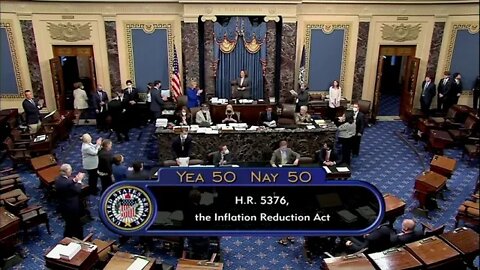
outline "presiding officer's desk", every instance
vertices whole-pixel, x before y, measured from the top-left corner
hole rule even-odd
[[[196,159],[206,160],[209,153],[217,150],[220,143],[225,143],[233,157],[233,163],[240,162],[264,162],[270,160],[273,151],[278,148],[280,141],[285,140],[289,143],[288,147],[298,153],[303,157],[314,157],[316,151],[320,149],[325,142],[335,143],[336,128],[332,123],[325,128],[305,129],[301,128],[276,130],[278,129],[248,130],[219,131],[219,134],[189,133],[193,140],[192,152],[189,158]],[[179,135],[174,133],[174,131],[169,129],[157,128],[156,133],[158,139],[159,149],[159,162],[169,160],[173,158],[171,147],[173,139]]]
[[[240,119],[241,121],[250,125],[257,125],[259,120],[260,112],[265,111],[270,104],[262,103],[258,104],[255,102],[251,104],[232,104],[234,111],[240,113]],[[220,123],[225,117],[226,108],[227,104],[209,104],[212,121],[215,123]],[[275,107],[275,103],[270,106]]]

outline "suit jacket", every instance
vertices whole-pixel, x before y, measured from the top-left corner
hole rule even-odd
[[[322,164],[323,166],[324,161],[327,161],[326,159],[327,152],[326,149],[323,148],[319,151],[318,156],[318,160],[321,166]],[[328,161],[335,162],[337,161],[337,156],[336,158],[335,150],[331,148],[329,160]]]
[[[358,111],[357,114],[357,116],[355,120],[356,130],[356,134],[360,133],[361,134],[363,135],[364,130],[365,126],[365,116],[362,112]]]
[[[150,178],[149,174],[143,170],[142,170],[138,172],[132,171],[128,171],[126,175],[126,179],[129,180],[149,180]]]
[[[267,113],[268,112],[264,111],[262,113],[261,111],[260,118],[260,124],[264,124],[262,123],[266,122],[274,121],[278,122],[278,115],[274,112],[272,110],[271,114],[271,118],[269,121],[267,117]]]
[[[422,236],[421,232],[415,231],[411,232],[406,234],[402,233],[394,235],[391,239],[392,243],[397,246],[399,245],[403,245],[409,243],[419,240]]]
[[[425,87],[426,81],[423,81],[422,84],[422,88],[421,97],[425,103],[429,105],[436,94],[436,89],[435,85],[433,81],[430,81],[430,82],[426,89]]]
[[[112,124],[113,128],[121,127],[119,126],[121,125],[125,125],[124,121],[125,119],[124,114],[125,114],[123,110],[127,107],[125,103],[126,99],[124,97],[124,101],[120,101],[120,99],[112,99],[108,104],[108,111],[110,115],[112,118]]]
[[[103,106],[103,113],[104,112],[107,110],[107,104],[109,100],[107,95],[105,91],[101,91],[101,97],[98,92],[99,91],[96,91],[92,94],[93,106],[95,109],[100,111]],[[106,103],[102,106],[102,105],[99,104],[102,102]]]
[[[200,106],[201,100],[201,95],[197,95],[197,93],[198,89],[194,89],[190,87],[189,86],[186,90],[187,100],[187,107],[190,108],[196,107]]]
[[[221,162],[221,157],[222,155],[220,151],[218,151],[213,154],[213,165],[218,166],[219,166],[220,160]],[[232,159],[232,155],[229,153],[223,157],[226,162],[225,164],[231,164]]]
[[[303,116],[300,115],[300,113],[295,113],[295,122],[298,126],[300,124],[302,125],[311,124],[312,120],[311,116],[308,113]]]
[[[393,232],[388,226],[384,225],[371,232],[365,239],[364,243],[353,248],[357,251],[364,248],[368,248],[368,253],[379,252],[387,249],[393,246],[393,244],[391,241],[391,235]]]
[[[452,78],[448,78],[448,80],[446,84],[444,86],[444,82],[445,78],[444,78],[440,80],[437,86],[438,95],[439,94],[445,95],[444,96],[444,98],[448,96],[449,96],[451,88],[452,88],[452,83],[453,79]]]
[[[188,135],[184,142],[182,146],[181,138],[180,136],[176,136],[172,143],[172,150],[174,158],[186,157],[190,157],[191,152],[192,148],[192,137]]]
[[[122,164],[118,165],[112,166],[112,173],[114,178],[116,182],[126,180],[128,169],[125,165]]]
[[[124,97],[129,101],[134,100],[132,101],[138,102],[140,100],[139,93],[137,89],[133,87],[131,93],[129,93],[128,88],[125,88],[124,91]]]
[[[251,82],[249,78],[247,77],[245,77],[242,84],[241,83],[241,78],[238,78],[237,81],[237,85],[240,89],[240,87],[245,87],[245,91],[249,91],[251,87]]]
[[[74,182],[72,177],[58,176],[55,181],[55,186],[58,197],[58,202],[60,213],[75,216],[80,216],[82,213],[82,206],[80,198],[81,190],[81,184]]]
[[[309,100],[309,95],[308,90],[304,90],[303,92],[298,92],[298,96],[296,97],[298,100],[297,105],[298,107],[303,106],[308,106]]]
[[[99,158],[98,167],[98,172],[103,173],[108,175],[112,175],[112,171],[113,155],[112,151],[106,151],[105,149],[101,149],[98,153],[98,160]]]
[[[210,111],[207,111],[206,114],[206,118],[202,110],[201,110],[197,112],[195,116],[195,121],[198,125],[199,124],[207,122],[205,123],[212,123],[212,121]]]
[[[27,124],[35,124],[39,122],[40,120],[40,113],[37,103],[35,102],[34,101],[35,105],[26,99],[22,102],[23,111],[24,109]]]
[[[462,93],[463,89],[463,84],[461,80],[460,79],[458,83],[453,79],[452,86],[451,97],[456,100],[458,99],[457,95]]]
[[[287,160],[287,164],[292,164],[295,160],[300,158],[300,154],[299,154],[295,152],[289,148],[286,149]],[[274,164],[278,165],[281,164],[282,158],[280,149],[276,149],[272,154],[271,161],[270,159],[270,164]]]
[[[164,102],[161,96],[161,92],[159,89],[153,88],[152,87],[151,93],[151,97],[150,110],[154,112],[161,112],[164,104]]]

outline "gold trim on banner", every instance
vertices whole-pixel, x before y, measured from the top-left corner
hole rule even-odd
[[[135,84],[134,56],[133,51],[132,29],[140,29],[147,34],[152,34],[158,29],[166,29],[167,33],[168,43],[168,54],[169,70],[171,71],[173,64],[173,59],[174,39],[172,31],[172,27],[173,23],[159,23],[141,22],[137,22],[126,21],[124,24],[125,34],[127,47],[128,61],[128,66],[130,78]],[[172,72],[169,72],[169,76],[170,76]]]
[[[225,36],[223,40],[219,45],[220,50],[224,53],[231,53],[234,49],[236,47],[236,43],[238,40],[237,38],[235,42],[230,42]]]
[[[469,34],[473,35],[478,33],[479,31],[479,26],[478,22],[463,22],[461,23],[454,23],[452,26],[451,34],[450,35],[450,39],[448,43],[446,59],[445,65],[443,71],[449,71],[451,67],[451,63],[453,55],[453,53],[456,41],[457,32],[460,30],[468,30]]]
[[[13,67],[15,75],[16,85],[17,83],[17,94],[0,94],[1,98],[11,99],[15,99],[22,98],[23,86],[20,69],[19,62],[17,55],[16,45],[12,28],[13,20],[0,20],[0,28],[4,28],[6,32],[9,46],[10,48],[10,53]]]
[[[253,54],[258,52],[263,44],[258,42],[255,35],[254,34],[252,41],[249,43],[246,41],[244,37],[243,38],[244,43],[246,48],[248,52]]]
[[[311,43],[311,38],[312,30],[322,30],[322,32],[326,34],[330,34],[337,30],[343,30],[344,32],[341,69],[339,81],[340,81],[340,85],[344,86],[345,77],[345,73],[349,48],[350,48],[349,39],[350,41],[350,35],[351,23],[343,23],[339,24],[307,24],[306,27],[307,29],[305,33],[305,82],[308,86],[309,78],[310,55]],[[324,89],[314,89],[317,90],[326,90]],[[336,78],[332,78],[333,81]]]

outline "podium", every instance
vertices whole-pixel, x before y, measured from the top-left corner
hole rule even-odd
[[[389,194],[385,194],[383,197],[385,202],[385,213],[384,220],[388,221],[392,226],[396,219],[396,218],[403,215],[405,211],[405,209],[406,203],[401,199],[393,195]]]
[[[430,164],[430,170],[437,173],[442,175],[448,178],[452,178],[451,177],[456,168],[456,160],[443,156],[435,155],[432,160]]]
[[[415,198],[419,201],[419,208],[426,212],[428,218],[427,202],[430,198],[434,197],[444,189],[446,185],[447,178],[437,173],[431,171],[427,171],[419,175],[415,180],[414,193]]]

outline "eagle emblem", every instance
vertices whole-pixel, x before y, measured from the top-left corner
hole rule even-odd
[[[69,42],[73,42],[83,40],[87,40],[91,38],[92,27],[90,23],[81,24],[79,23],[73,24],[69,22],[65,24],[63,23],[56,24],[49,22],[47,24],[47,29],[49,30],[51,38],[55,40],[63,40]]]

